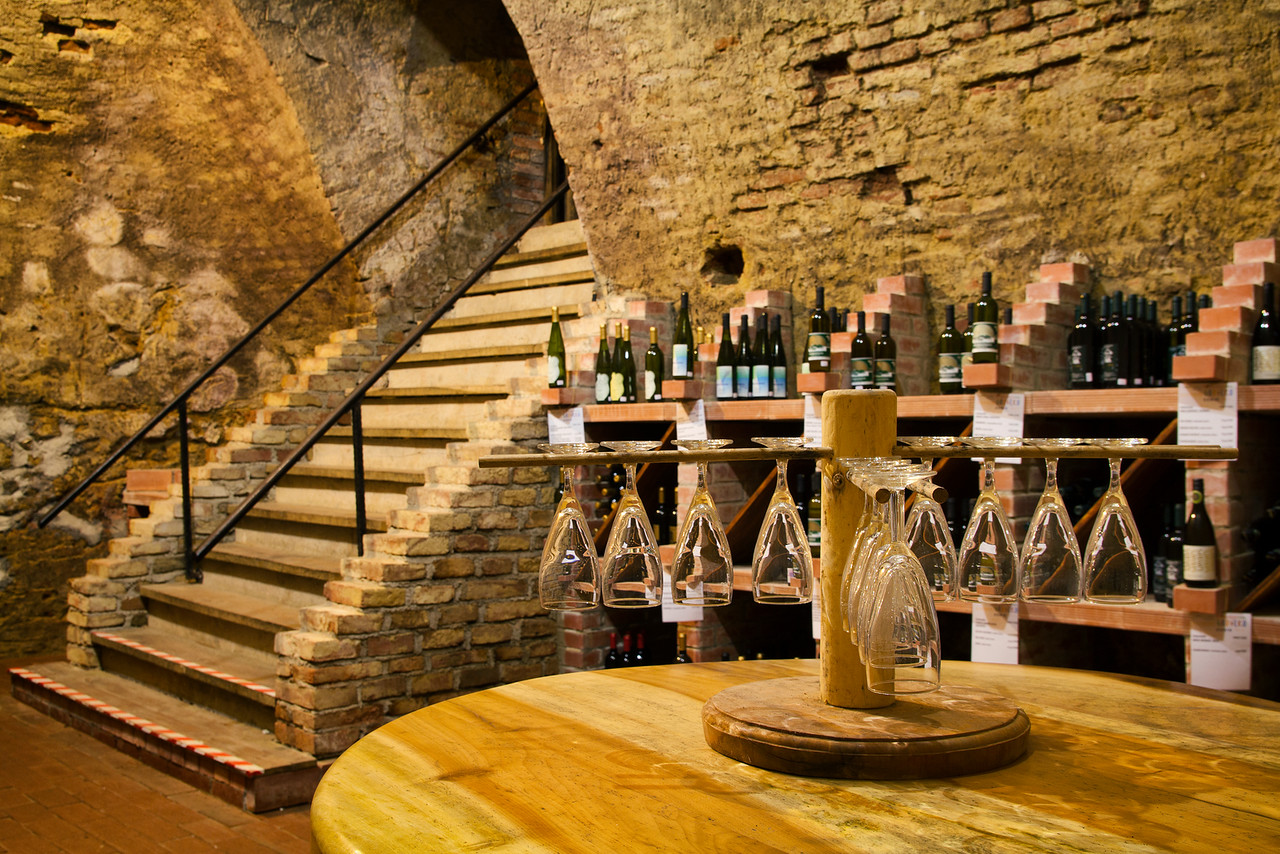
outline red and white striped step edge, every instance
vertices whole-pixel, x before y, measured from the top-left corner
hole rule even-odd
[[[11,674],[54,692],[67,699],[111,717],[140,731],[233,768],[248,777],[260,776],[265,772],[262,767],[252,763],[135,715],[129,713],[25,668],[16,667],[9,670]]]
[[[138,651],[228,682],[247,688],[273,698],[277,695],[272,688],[218,670],[153,648],[135,641],[104,631],[98,630],[91,633],[95,636],[127,646]]]

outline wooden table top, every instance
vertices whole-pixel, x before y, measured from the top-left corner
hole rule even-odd
[[[1030,748],[1024,758],[998,771],[948,779],[890,782],[803,778],[757,769],[717,754],[704,743],[700,712],[706,699],[726,687],[759,679],[817,675],[817,661],[799,660],[690,664],[582,672],[530,680],[445,701],[386,724],[347,750],[325,774],[311,806],[313,850],[321,852],[545,852],[555,854],[648,851],[694,852],[945,851],[1201,852],[1262,854],[1280,849],[1280,704],[1153,680],[1062,669],[946,662],[943,682],[984,688],[1014,700],[1031,718]]]

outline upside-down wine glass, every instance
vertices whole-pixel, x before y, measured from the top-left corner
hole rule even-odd
[[[603,584],[603,602],[606,606],[630,608],[655,607],[661,605],[663,573],[653,530],[635,488],[635,462],[624,462],[625,486],[617,508],[607,544],[602,568]],[[662,443],[653,441],[614,441],[602,443],[608,448],[619,453],[637,453],[657,449]]]
[[[843,628],[857,641],[857,615],[859,604],[865,601],[865,579],[870,565],[887,544],[888,526],[886,515],[887,502],[877,500],[875,495],[878,490],[871,480],[875,473],[899,471],[911,465],[908,461],[899,457],[840,459],[835,462],[846,471],[847,478],[857,486],[864,497],[864,509],[858,518],[868,520],[861,525],[850,551],[849,559],[841,576],[840,607]]]
[[[676,550],[671,572],[672,598],[674,602],[694,606],[717,606],[730,604],[733,590],[733,571],[732,558],[727,536],[707,488],[707,461],[697,461],[697,486],[678,536]],[[682,451],[692,452],[717,449],[733,443],[731,439],[707,439],[703,440],[677,440],[674,444]]]
[[[595,607],[600,601],[600,570],[593,541],[587,521],[574,493],[573,464],[560,465],[561,498],[556,509],[551,528],[542,553],[539,576],[539,595],[542,606],[549,610],[583,610]],[[597,443],[539,444],[544,452],[554,454],[586,454],[597,448]]]
[[[1113,456],[1108,461],[1110,471],[1109,486],[1102,498],[1098,513],[1085,550],[1085,577],[1084,594],[1087,601],[1103,604],[1131,604],[1140,602],[1146,597],[1147,569],[1144,550],[1135,521],[1121,489],[1120,480],[1121,459]],[[1092,442],[1116,450],[1146,443],[1144,439],[1117,439]]]
[[[906,539],[909,546],[919,560],[935,601],[950,601],[956,598],[958,585],[956,548],[943,509],[928,492],[918,492],[906,521]],[[928,449],[945,447],[955,444],[957,438],[949,436],[903,437],[898,440],[911,448],[922,451],[921,464],[932,469],[933,459],[927,456]]]
[[[1010,523],[995,489],[994,478],[995,455],[991,452],[1001,448],[1013,448],[1021,444],[1021,439],[994,437],[968,437],[962,440],[965,444],[985,453],[983,459],[983,486],[966,529],[958,557],[961,599],[995,604],[1015,602],[1018,592],[1017,573],[1018,553]]]
[[[813,588],[812,559],[806,531],[787,485],[787,459],[777,458],[777,482],[755,545],[752,569],[754,601],[767,604],[801,604],[811,601]],[[752,438],[753,442],[775,451],[795,450],[803,447],[809,440],[805,437]]]
[[[1057,457],[1050,456],[1045,458],[1046,484],[1033,514],[1021,552],[1019,564],[1019,599],[1030,602],[1068,603],[1078,601],[1081,595],[1082,561],[1079,546],[1069,514],[1057,485]],[[1078,444],[1080,440],[1072,438],[1026,440],[1035,447],[1051,453],[1057,449]]]

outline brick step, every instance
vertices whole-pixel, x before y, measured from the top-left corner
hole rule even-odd
[[[83,670],[61,661],[38,665],[38,670],[17,667],[10,670],[13,697],[183,781],[250,812],[262,812],[309,802],[326,766],[305,753],[280,745],[272,734],[127,679],[97,670]]]
[[[325,582],[341,578],[341,557],[330,554],[306,555],[293,550],[278,550],[245,543],[224,541],[214,548],[201,564],[204,574],[204,585],[211,588],[250,595],[275,601],[280,604],[299,607],[322,602]]]
[[[366,467],[364,473],[366,484],[374,482],[412,486],[421,486],[424,482],[423,472],[410,470],[373,469]],[[298,463],[289,472],[290,476],[350,481],[354,480],[354,470],[350,467],[331,466],[308,463]]]
[[[300,626],[299,607],[266,601],[259,598],[204,585],[173,582],[166,584],[141,585],[140,592],[150,616],[174,626],[189,638],[209,638],[208,643],[226,642],[240,645],[269,654],[274,652],[275,635],[282,631],[297,630]]]
[[[249,512],[248,518],[253,519],[296,523],[313,526],[347,529],[355,529],[356,519],[354,511],[332,510],[318,510],[311,506],[274,501],[262,501]],[[387,519],[385,514],[370,512],[365,519],[368,531],[386,532],[387,528]]]
[[[466,292],[469,296],[473,296],[552,287],[563,285],[594,283],[594,273],[590,270],[581,270],[513,279],[502,281],[480,281]]]
[[[548,309],[552,306],[581,305],[590,304],[595,296],[594,278],[579,283],[550,285],[531,289],[510,290],[497,293],[471,294],[459,299],[443,319],[455,319],[521,311]]]
[[[539,307],[513,311],[458,317],[446,316],[437,321],[425,335],[424,340],[439,332],[481,329],[498,329],[504,327],[527,325],[550,325],[552,307]],[[579,305],[558,305],[559,314],[562,319],[574,318],[580,315]],[[549,335],[549,326],[543,332]]]
[[[134,680],[169,694],[266,730],[274,729],[275,690],[275,658],[259,651],[232,645],[219,648],[151,626],[95,631],[92,635],[102,669]]]
[[[499,258],[491,268],[495,271],[508,270],[515,267],[522,267],[534,265],[542,265],[559,260],[583,257],[588,257],[588,249],[584,240],[556,246],[548,246],[527,251],[512,251]]]
[[[483,399],[495,399],[508,396],[511,390],[510,385],[479,385],[474,387],[462,388],[436,387],[401,387],[395,386],[371,390],[365,395],[366,399],[378,400],[399,399],[415,399],[448,401]]]
[[[546,341],[537,343],[449,350],[438,352],[421,352],[407,354],[396,363],[396,367],[435,366],[450,364],[464,364],[483,361],[508,360],[517,360],[542,357],[546,350]]]
[[[365,440],[397,440],[427,442],[463,441],[467,439],[467,430],[462,428],[426,427],[398,428],[363,428],[362,435]],[[351,427],[335,426],[326,433],[326,438],[350,438],[352,434]]]

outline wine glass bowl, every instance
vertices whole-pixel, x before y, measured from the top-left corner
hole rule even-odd
[[[1110,472],[1109,485],[1101,500],[1098,513],[1084,553],[1084,597],[1090,602],[1102,604],[1134,604],[1142,601],[1146,596],[1147,572],[1145,554],[1137,526],[1120,486],[1120,459],[1111,457],[1108,461]]]
[[[730,604],[733,590],[733,575],[732,556],[727,537],[707,487],[707,461],[698,461],[698,483],[676,541],[677,545],[671,571],[672,596],[673,602],[694,606],[717,606]],[[693,452],[719,449],[732,443],[731,439],[707,439],[703,440],[678,440],[674,442],[681,451]]]
[[[600,601],[600,569],[588,523],[575,495],[573,483],[573,466],[565,465],[560,468],[561,494],[541,557],[539,575],[539,597],[541,605],[548,610],[584,610],[596,607]],[[598,446],[594,443],[573,443],[555,444],[545,443],[538,446],[545,452],[555,454],[587,454]]]
[[[635,462],[623,461],[626,483],[614,517],[601,570],[603,581],[603,601],[606,606],[629,608],[656,607],[662,603],[662,567],[653,530],[635,488]],[[659,448],[661,441],[610,441],[602,444],[618,453],[641,453]]]
[[[973,509],[958,555],[958,572],[960,580],[960,595],[963,600],[991,603],[1006,603],[1015,601],[1019,587],[1017,580],[1018,553],[1011,525],[994,487],[994,459],[986,456],[983,460],[984,486]],[[1013,447],[1006,444],[1000,447]]]
[[[1033,602],[1066,603],[1079,601],[1082,581],[1082,559],[1070,517],[1057,486],[1057,458],[1047,457],[1046,462],[1046,485],[1033,514],[1018,564],[1019,599]],[[1069,447],[1063,443],[1056,447]]]
[[[813,588],[812,559],[806,531],[787,484],[787,460],[779,457],[775,490],[768,507],[754,548],[752,568],[753,594],[756,601],[765,604],[800,604],[811,601]],[[809,441],[807,437],[758,437],[751,440],[771,450],[782,451],[803,448]]]

